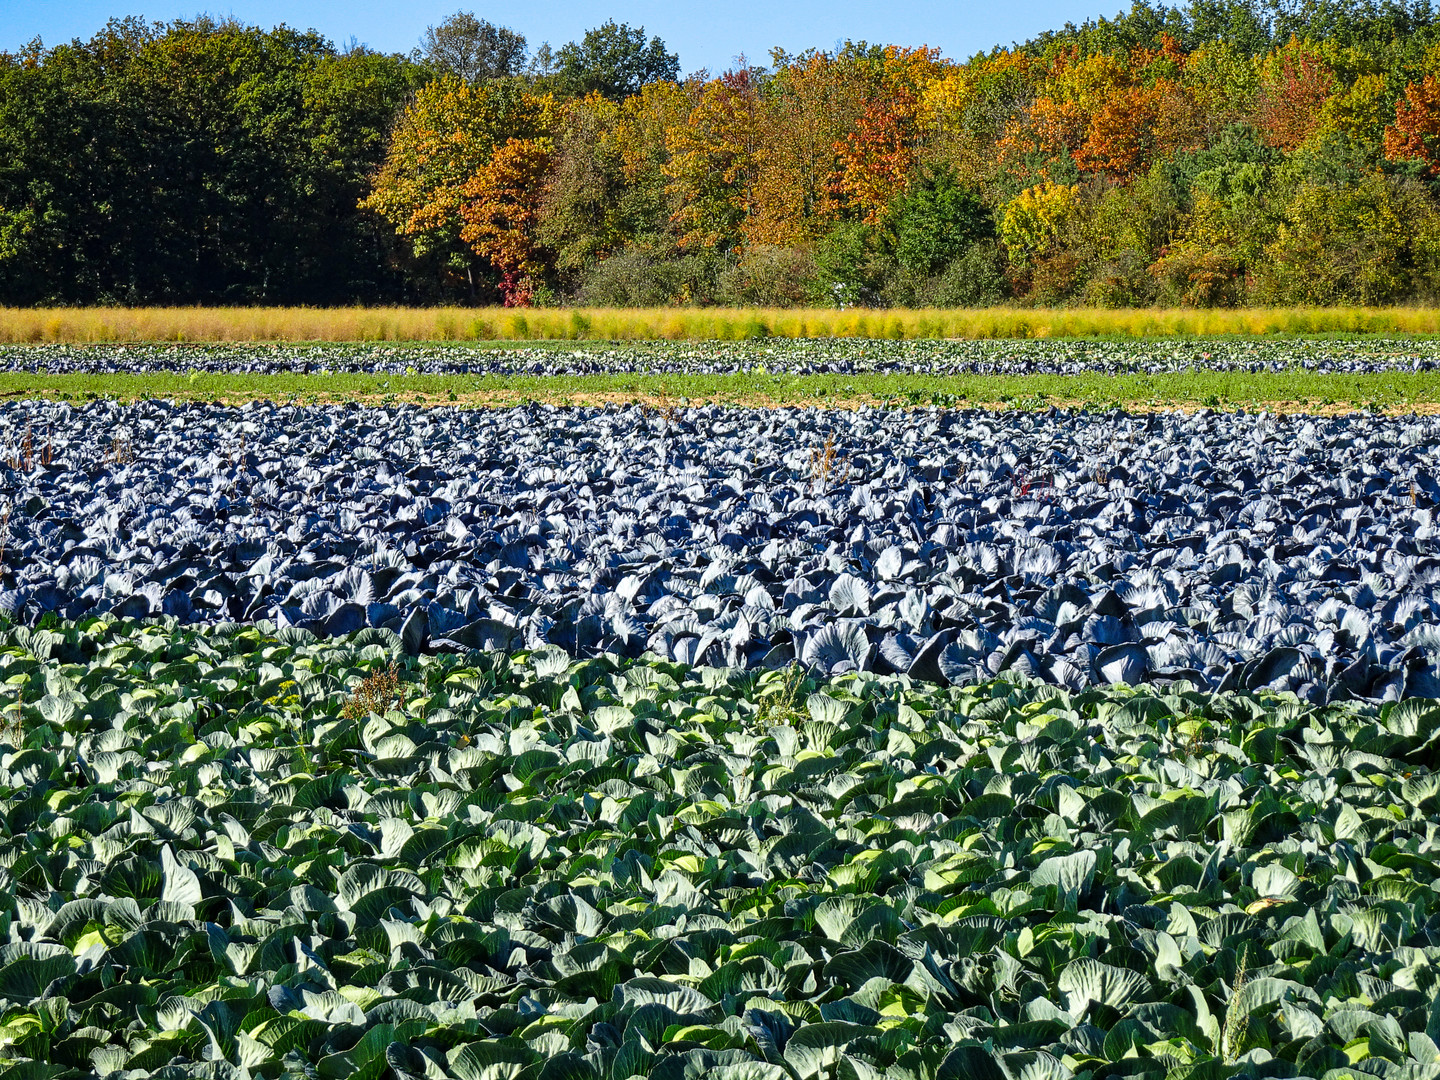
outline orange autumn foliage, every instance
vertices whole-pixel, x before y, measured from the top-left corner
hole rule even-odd
[[[1107,174],[1120,179],[1128,179],[1147,169],[1153,161],[1166,159],[1177,151],[1199,145],[1202,116],[1193,96],[1179,84],[1167,79],[1158,81],[1152,86],[1131,86],[1110,97],[1091,115],[1085,140],[1073,157],[1081,170]]]
[[[511,139],[495,149],[490,159],[461,188],[460,214],[463,224],[460,235],[480,255],[488,260],[502,275],[501,290],[508,307],[528,299],[529,280],[541,272],[533,229],[552,159],[552,147],[549,138]]]
[[[1440,285],[1440,240],[1415,246],[1414,269],[1357,286],[1358,251],[1396,215],[1356,230],[1337,210],[1323,229],[1299,227],[1321,195],[1296,196],[1301,178],[1330,169],[1347,146],[1419,163],[1440,178],[1440,66],[1373,57],[1362,48],[1294,39],[1277,49],[1212,39],[1187,54],[1171,36],[1145,37],[1151,47],[1099,48],[1094,39],[1032,52],[1002,50],[961,63],[944,63],[935,51],[849,43],[832,52],[772,53],[771,66],[648,86],[623,102],[595,96],[565,102],[555,122],[519,129],[537,84],[426,92],[401,125],[379,191],[367,205],[384,211],[419,254],[423,246],[498,270],[506,302],[560,298],[622,302],[754,302],[977,303],[1007,296],[1030,302],[1227,304],[1325,295],[1410,296]],[[1388,169],[1374,202],[1414,208],[1427,189]],[[1298,280],[1308,252],[1325,252],[1329,294]]]
[[[1164,35],[1160,49],[1135,48],[1127,56],[1095,55],[1080,60],[1073,50],[1055,57],[1041,92],[1027,109],[1011,119],[998,146],[1001,158],[1012,163],[1036,153],[1051,157],[1068,153],[1081,171],[1102,174],[1123,182],[1181,150],[1199,144],[1203,133],[1203,110],[1193,91],[1182,81],[1187,59],[1175,39]]]
[[[1402,97],[1395,105],[1395,123],[1385,129],[1383,140],[1385,156],[1392,161],[1418,160],[1425,163],[1429,177],[1440,176],[1440,78],[1432,74],[1425,76],[1421,82],[1408,84]]]
[[[1267,144],[1287,152],[1293,151],[1320,127],[1324,104],[1337,87],[1335,72],[1318,52],[1307,44],[1293,38],[1289,43],[1268,59],[1262,77],[1262,94],[1256,118],[1257,126]]]
[[[903,189],[905,179],[914,165],[913,123],[915,99],[908,91],[901,89],[890,95],[889,100],[869,102],[846,138],[836,145],[838,161],[833,189],[861,212],[862,219],[868,224],[877,224],[893,197]]]
[[[494,97],[485,90],[452,79],[438,79],[425,86],[397,119],[386,162],[375,179],[372,191],[360,206],[378,213],[393,224],[398,234],[409,238],[419,254],[441,246],[454,237],[460,197],[459,190],[477,166],[488,158],[507,117],[494,107]]]
[[[752,244],[791,245],[809,240],[840,214],[841,196],[832,183],[837,166],[836,147],[857,122],[863,109],[864,73],[855,62],[817,51],[791,57],[776,53],[777,66],[763,99],[762,125],[766,152],[757,159],[753,212],[744,225],[745,240]]]
[[[935,49],[904,49],[892,46],[883,50],[861,111],[852,128],[834,147],[838,158],[832,187],[867,224],[878,224],[895,197],[902,193],[915,165],[920,137],[921,98],[925,89],[948,71]]]
[[[1060,100],[1052,97],[1043,97],[1035,100],[1022,124],[1013,120],[1002,144],[1002,152],[1008,156],[1016,151],[1029,152],[1038,151],[1049,156],[1077,152],[1087,139],[1090,117],[1086,109],[1077,102]]]
[[[516,231],[528,229],[530,220],[524,216],[542,185],[549,162],[535,159],[533,149],[515,150],[516,144],[530,148],[548,144],[556,109],[553,97],[500,86],[476,87],[446,77],[425,85],[398,119],[386,162],[375,179],[373,191],[360,205],[385,217],[420,255],[430,252],[463,253],[462,244],[489,260],[502,274],[523,275],[529,258],[518,254],[523,246]]]

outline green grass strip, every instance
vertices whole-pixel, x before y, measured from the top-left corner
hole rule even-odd
[[[644,376],[630,374],[577,376],[309,374],[152,374],[90,375],[0,374],[0,397],[11,400],[162,399],[237,402],[255,400],[285,402],[446,403],[502,406],[530,400],[576,405],[612,401],[760,404],[887,404],[905,406],[1019,405],[1023,406],[1232,407],[1282,404],[1294,408],[1382,408],[1388,410],[1440,405],[1440,373],[1318,374],[1300,371],[1280,373],[1195,373],[1067,376],[781,375],[755,374]]]

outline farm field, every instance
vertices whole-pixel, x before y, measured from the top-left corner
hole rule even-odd
[[[535,346],[53,345],[0,348],[0,990],[0,1077],[380,1077],[470,1080],[1042,1080],[1429,1079],[1440,1073],[1435,832],[1440,806],[1440,415],[1440,344],[1415,338],[1330,340],[580,343]]]
[[[1226,407],[1314,412],[1433,410],[1440,402],[1440,340],[1368,337],[1290,340],[1244,338],[1191,341],[881,341],[841,339],[788,342],[457,344],[281,344],[0,346],[0,399],[141,400],[150,398],[238,404],[258,400],[284,402],[511,406],[533,401],[565,405],[643,404],[664,409],[683,404],[725,403],[757,406],[819,404],[835,407],[955,405],[1140,409]]]
[[[828,673],[873,668],[962,683],[1015,666],[1065,686],[1182,677],[1208,687],[1276,685],[1308,696],[1430,694],[1440,673],[1425,650],[1435,646],[1435,457],[1440,418],[1411,417],[950,410],[563,409],[540,405],[494,410],[151,403],[0,404],[0,438],[12,463],[0,612],[29,624],[50,613],[72,619],[108,611],[202,622],[265,619],[333,636],[375,625],[453,647],[565,647],[575,654],[656,652],[671,660],[752,667],[800,661]]]
[[[0,957],[6,1051],[17,1075],[736,1078],[1426,1075],[1440,1057],[1431,965],[1437,703],[1305,705],[1288,695],[1053,689],[1019,677],[948,689],[865,673],[829,679],[601,657],[577,662],[561,651],[409,658],[395,633],[370,629],[342,642],[266,627],[163,628],[105,616],[48,631],[10,630],[0,637],[0,672],[23,704],[10,708],[0,772],[7,830],[3,876],[11,938]]]

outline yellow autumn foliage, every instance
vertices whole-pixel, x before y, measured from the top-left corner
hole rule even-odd
[[[1003,207],[1000,226],[1001,238],[1012,261],[1019,265],[1025,265],[1048,251],[1065,225],[1076,215],[1080,205],[1078,187],[1074,185],[1062,185],[1047,181],[1026,189]]]

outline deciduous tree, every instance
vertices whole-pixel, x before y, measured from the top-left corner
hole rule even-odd
[[[925,88],[948,72],[935,49],[905,49],[887,45],[884,49],[855,50],[870,67],[869,85],[861,109],[850,132],[836,144],[838,159],[833,186],[851,211],[868,225],[880,224],[893,200],[902,193],[918,160],[921,135],[920,104]]]
[[[552,144],[548,137],[525,139],[511,138],[494,150],[489,160],[474,173],[461,188],[460,217],[463,223],[460,233],[461,238],[492,265],[500,275],[499,287],[505,306],[527,306],[544,268],[539,253],[534,228],[552,158]]]
[[[510,140],[526,141],[548,135],[554,123],[554,100],[547,95],[537,96],[508,82],[476,87],[449,76],[426,85],[397,120],[384,165],[376,176],[374,188],[360,206],[381,215],[410,244],[417,256],[439,255],[456,275],[463,275],[473,294],[476,287],[473,247],[463,239],[465,187],[490,161],[496,147]]]
[[[681,248],[724,248],[736,245],[742,228],[754,210],[755,183],[763,150],[759,138],[763,111],[758,72],[746,66],[703,84],[690,84],[696,102],[684,122],[667,130],[668,159],[664,168],[674,212],[672,216]]]
[[[112,22],[94,37],[47,49],[39,44],[0,63],[0,302],[105,303],[335,303],[405,298],[409,284],[387,265],[390,250],[356,205],[381,157],[393,114],[416,84],[419,69],[400,58],[354,49],[341,53],[320,35],[281,27],[272,31],[204,18],[161,25],[135,19]]]
[[[1384,130],[1383,143],[1386,158],[1392,161],[1422,161],[1428,176],[1440,176],[1440,78],[1430,73],[1418,83],[1414,82],[1407,84],[1403,97],[1395,104],[1395,122]]]
[[[1292,39],[1284,48],[1268,57],[1262,71],[1262,92],[1255,122],[1268,144],[1287,152],[1294,150],[1319,128],[1325,103],[1338,86],[1334,72],[1315,48],[1297,39]]]
[[[774,72],[764,83],[760,117],[762,143],[766,151],[759,157],[754,194],[754,211],[744,224],[747,241],[760,244],[803,245],[828,229],[839,213],[840,203],[832,182],[837,166],[837,146],[852,129],[862,109],[866,83],[862,68],[852,57],[814,51],[792,57],[778,50],[772,54]]]
[[[525,69],[527,52],[525,37],[507,28],[497,26],[470,13],[460,12],[427,29],[423,42],[423,57],[439,74],[451,76],[465,82],[482,82],[497,78],[519,75]]]
[[[646,40],[643,27],[633,27],[610,20],[598,27],[587,31],[580,42],[569,42],[555,53],[555,70],[552,80],[558,93],[579,97],[593,91],[618,101],[635,94],[646,84],[658,81],[676,81],[680,72],[678,55],[669,52],[658,35]]]

